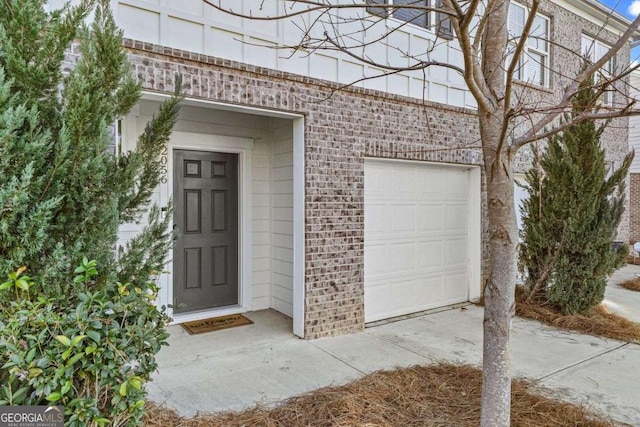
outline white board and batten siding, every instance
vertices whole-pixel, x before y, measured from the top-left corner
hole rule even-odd
[[[382,71],[337,52],[325,51],[290,56],[288,51],[279,48],[296,44],[302,36],[300,28],[308,25],[315,16],[303,15],[286,20],[260,21],[239,18],[214,9],[200,0],[111,0],[117,24],[124,30],[125,37],[137,40],[302,75],[348,84],[366,77],[381,75]],[[409,60],[400,50],[419,57],[429,50],[431,59],[462,66],[463,59],[456,41],[447,42],[436,38],[433,31],[390,18],[373,25],[364,36],[358,22],[353,22],[352,44],[365,43],[365,38],[374,40],[394,27],[401,27],[392,32],[389,43],[376,43],[366,49],[363,55],[392,65],[403,66]],[[355,85],[410,97],[463,107],[475,108],[476,102],[468,91],[461,75],[454,70],[441,67],[431,67],[423,71],[405,72],[359,82]],[[283,12],[283,2],[279,0],[223,0],[215,2],[236,11],[271,17]],[[365,16],[373,19],[364,9],[341,10],[341,15]],[[324,30],[319,26],[315,31],[321,36]],[[342,31],[351,31],[345,26]]]
[[[476,297],[479,286],[479,201],[475,194],[477,183],[471,169],[418,162],[406,162],[371,160],[365,161],[365,284],[364,288],[365,308],[365,323],[468,301]]]
[[[461,107],[476,108],[476,102],[467,87],[461,74],[453,69],[435,66],[423,70],[407,71],[377,78],[370,78],[383,74],[381,70],[341,53],[328,50],[294,54],[282,48],[298,44],[305,30],[318,16],[314,14],[303,14],[289,19],[273,20],[255,20],[245,19],[216,10],[201,0],[110,0],[117,25],[124,29],[124,37],[132,39],[297,74],[384,91],[395,94]],[[436,37],[434,31],[392,18],[381,20],[369,14],[362,8],[350,8],[335,12],[341,17],[341,34],[349,34],[349,44],[366,46],[357,55],[395,67],[407,66],[410,57],[421,58],[463,67],[463,56],[456,40],[447,41]],[[271,17],[293,12],[305,6],[281,0],[215,0],[216,4],[240,13]],[[561,6],[578,15],[600,24],[599,18],[590,15],[574,5],[575,1],[556,0]],[[62,7],[68,0],[51,0],[47,2],[50,9]],[[326,26],[316,25],[310,32],[321,39]],[[378,39],[385,34],[390,34],[386,43],[367,43]],[[367,19],[367,31],[362,31],[362,18]],[[351,3],[351,0],[340,0],[336,3]],[[615,32],[617,27],[606,27]],[[72,5],[80,0],[71,0]]]

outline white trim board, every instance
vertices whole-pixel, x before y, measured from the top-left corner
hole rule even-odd
[[[306,298],[305,297],[305,277],[304,273],[305,267],[305,163],[304,158],[305,154],[304,135],[304,118],[300,117],[293,121],[293,235],[293,333],[298,336],[304,338],[304,318]]]

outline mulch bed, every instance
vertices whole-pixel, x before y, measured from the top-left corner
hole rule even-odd
[[[640,277],[633,279],[621,283],[618,285],[629,290],[633,291],[640,292]]]
[[[187,419],[180,417],[173,411],[149,402],[145,425],[151,427],[214,427],[218,426],[311,427],[350,426],[373,427],[422,427],[426,426],[449,427],[477,427],[480,422],[481,371],[473,367],[443,364],[376,372],[344,386],[324,388],[288,399],[273,409],[259,406],[240,412],[230,412],[211,414],[203,414]],[[539,390],[529,382],[522,380],[514,380],[512,390],[512,425],[523,427],[557,426],[586,427],[613,426],[610,420],[583,407],[544,396],[551,396],[549,391]]]
[[[633,322],[619,315],[610,312],[602,305],[597,306],[584,315],[565,315],[550,307],[541,306],[534,304],[527,304],[520,296],[518,291],[516,294],[516,315],[525,318],[535,320],[548,325],[561,329],[586,334],[629,342],[640,343],[640,323]]]

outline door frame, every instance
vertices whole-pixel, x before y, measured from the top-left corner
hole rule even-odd
[[[242,313],[247,311],[251,308],[252,274],[251,268],[252,258],[251,231],[252,233],[251,184],[252,177],[251,170],[251,153],[254,143],[252,138],[235,137],[174,131],[168,144],[167,157],[167,182],[161,184],[161,197],[165,198],[165,203],[173,196],[174,172],[174,149],[238,154],[238,278],[239,304],[225,307],[202,310],[174,315],[173,309],[167,307],[167,314],[173,318],[173,324],[203,319],[214,316]],[[170,254],[166,268],[167,274],[161,276],[161,302],[165,304],[173,302],[173,249]]]

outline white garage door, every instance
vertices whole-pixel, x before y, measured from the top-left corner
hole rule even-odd
[[[454,167],[412,162],[401,162],[366,160],[365,165],[365,284],[364,288],[365,306],[365,321],[369,322],[457,303],[469,300],[470,269],[469,264],[469,170]]]

